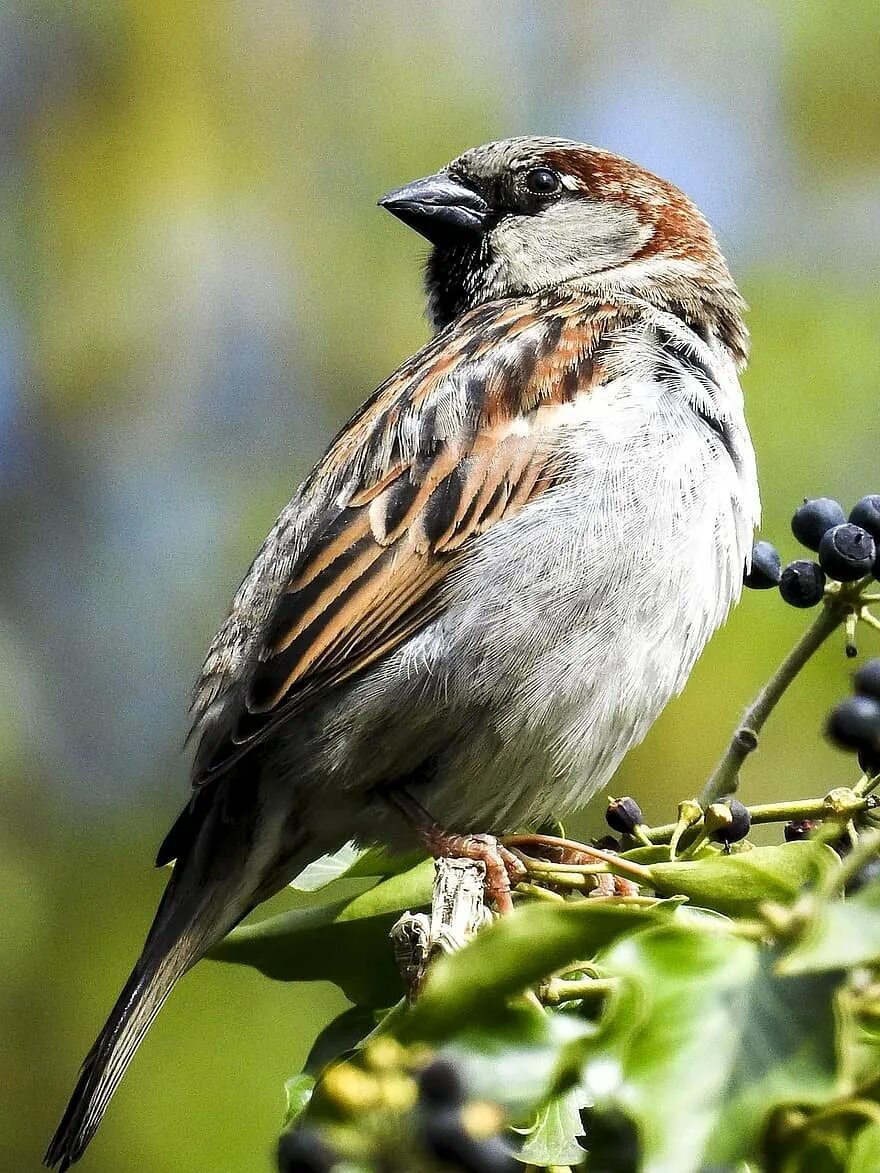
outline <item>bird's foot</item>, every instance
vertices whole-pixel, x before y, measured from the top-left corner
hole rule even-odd
[[[513,907],[511,895],[512,888],[526,876],[526,869],[517,857],[490,834],[454,834],[445,832],[435,826],[424,837],[425,844],[434,857],[467,859],[482,862],[485,868],[485,894],[487,902],[494,904],[499,913],[509,912]]]
[[[482,862],[485,868],[485,900],[494,905],[501,914],[512,910],[511,889],[526,876],[526,869],[514,853],[489,834],[455,834],[443,830],[428,812],[405,789],[397,788],[387,793],[387,799],[405,817],[433,858],[458,858]]]

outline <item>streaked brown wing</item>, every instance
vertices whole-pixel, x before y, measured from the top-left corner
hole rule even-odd
[[[229,739],[212,751],[210,764],[199,780],[211,778],[284,719],[299,703],[362,672],[440,614],[445,606],[443,582],[468,554],[469,544],[489,527],[517,513],[562,476],[555,433],[576,416],[577,401],[602,381],[601,349],[611,332],[629,323],[619,308],[569,298],[552,301],[538,297],[486,306],[471,312],[406,363],[343,430],[307,483],[307,493],[325,502],[266,623],[239,711],[227,725]]]

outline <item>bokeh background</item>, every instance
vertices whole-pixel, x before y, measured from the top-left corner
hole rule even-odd
[[[329,437],[360,400],[427,336],[420,299],[420,241],[374,207],[378,195],[480,141],[526,131],[570,135],[628,154],[684,187],[712,219],[750,304],[755,357],[744,383],[762,473],[766,533],[794,556],[786,520],[800,496],[826,492],[849,501],[880,486],[880,282],[880,7],[872,0],[782,2],[634,0],[592,2],[248,0],[5,0],[0,5],[0,1006],[0,1168],[34,1170],[84,1054],[138,949],[164,878],[151,870],[152,851],[185,795],[184,706],[202,652],[259,540]],[[266,1170],[281,1116],[283,1079],[296,1071],[313,1034],[343,1000],[327,986],[286,987],[226,966],[203,964],[178,989],[135,1063],[85,1164],[93,1173]],[[705,656],[684,695],[622,769],[616,790],[638,794],[651,819],[668,820],[673,801],[697,790],[741,708],[806,621],[771,595],[750,595]],[[844,690],[848,669],[837,647],[811,666],[773,724],[744,781],[749,798],[812,795],[853,779],[851,764],[820,741],[822,712]]]

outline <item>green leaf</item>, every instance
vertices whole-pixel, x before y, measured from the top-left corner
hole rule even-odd
[[[424,862],[427,857],[424,851],[417,850],[400,855],[391,854],[384,847],[376,846],[363,851],[347,873],[347,878],[374,877],[372,876],[388,877],[413,870],[418,864]]]
[[[339,1059],[353,1053],[361,1042],[376,1026],[376,1016],[372,1011],[361,1006],[354,1006],[344,1011],[324,1027],[314,1041],[304,1065],[304,1072],[318,1078],[327,1066]]]
[[[682,860],[651,865],[650,870],[655,890],[662,896],[685,895],[693,903],[733,916],[753,916],[759,905],[768,901],[787,904],[792,902],[805,885],[816,880],[838,862],[835,853],[823,843],[795,842],[727,855],[722,853],[697,860]]]
[[[350,879],[388,877],[409,871],[426,858],[424,852],[416,851],[401,855],[393,855],[383,848],[378,846],[367,849],[357,848],[354,842],[349,842],[333,854],[320,857],[303,870],[289,886],[294,890],[304,892],[318,891],[339,879]]]
[[[740,991],[734,1010],[739,1037],[738,1051],[720,1107],[721,1111],[709,1150],[710,1159],[721,1161],[748,1157],[754,1147],[770,1106],[787,1103],[820,1104],[838,1094],[835,997],[839,975],[820,974],[780,977],[776,971],[776,954],[764,949],[757,954],[757,966],[749,984]]]
[[[333,854],[322,856],[307,866],[288,886],[294,890],[302,892],[311,892],[319,890],[336,880],[350,874],[351,869],[365,854],[362,850],[357,848],[353,842],[349,842]]]
[[[252,966],[270,978],[287,981],[327,980],[337,984],[352,1001],[365,1006],[388,1006],[404,992],[387,935],[400,913],[409,908],[419,908],[430,901],[434,862],[427,859],[409,872],[394,876],[352,899],[296,910],[237,928],[209,954],[211,959]]]
[[[826,979],[784,979],[773,973],[774,956],[721,928],[711,932],[675,922],[621,940],[601,958],[604,971],[623,978],[622,996],[612,1003],[599,1048],[586,1043],[583,1082],[600,1106],[620,1107],[638,1123],[642,1147],[641,1173],[693,1173],[708,1161],[733,1161],[750,1156],[767,1110],[780,1101],[818,1102],[835,1092],[833,984]]]
[[[443,1046],[441,1053],[453,1059],[461,1070],[470,1096],[497,1101],[518,1121],[529,1128],[533,1126],[536,1110],[553,1096],[571,1087],[579,1077],[582,1041],[597,1034],[595,1025],[578,1015],[565,1012],[548,1014],[533,1003],[522,1002],[501,1010],[488,1021],[464,1029]]]
[[[302,1115],[311,1100],[317,1080],[309,1074],[302,1073],[285,1081],[286,1106],[283,1123],[284,1127],[291,1125]]]
[[[401,1027],[408,1037],[441,1040],[464,1025],[495,1013],[506,997],[524,992],[531,984],[576,961],[588,959],[622,934],[652,925],[670,912],[661,905],[646,908],[583,900],[564,904],[537,903],[519,907],[484,930],[457,953],[438,958],[430,970],[422,994]]]
[[[537,1122],[527,1133],[525,1141],[519,1155],[520,1160],[527,1164],[541,1167],[577,1165],[585,1159],[585,1151],[576,1138],[583,1135],[580,1111],[587,1103],[587,1096],[582,1088],[575,1087],[553,1098],[540,1109]]]
[[[880,884],[875,883],[850,897],[821,905],[800,938],[778,963],[780,972],[790,974],[846,969],[854,966],[880,963]]]
[[[310,892],[319,890],[339,879],[349,879],[387,877],[409,871],[426,858],[424,852],[416,851],[401,855],[392,855],[385,848],[377,846],[366,849],[357,848],[354,842],[349,842],[333,854],[323,856],[313,862],[288,886],[297,891]]]
[[[845,1173],[876,1173],[880,1165],[880,1124],[871,1123],[859,1131],[852,1146]]]
[[[620,1107],[636,1120],[641,1134],[643,1173],[688,1173],[699,1168],[737,1050],[737,1030],[730,1013],[738,992],[748,982],[755,965],[755,946],[730,935],[670,926],[621,940],[603,959],[604,969],[626,979],[626,997],[612,1007],[605,1052],[590,1056],[584,1068],[584,1083],[595,1095],[597,1103]]]
[[[425,859],[409,870],[390,876],[382,882],[348,901],[338,920],[347,921],[378,916],[393,912],[400,913],[407,910],[427,906],[431,902],[435,865],[433,859]]]

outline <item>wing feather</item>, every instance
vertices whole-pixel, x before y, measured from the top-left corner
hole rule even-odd
[[[252,631],[247,671],[234,682],[223,705],[220,736],[209,737],[210,754],[198,761],[197,784],[209,780],[289,716],[298,705],[361,673],[443,612],[446,602],[444,584],[481,533],[518,513],[563,476],[556,433],[573,419],[571,407],[603,380],[599,353],[632,318],[632,311],[575,297],[549,298],[545,295],[480,308],[465,316],[402,366],[341,432],[300,493],[300,500],[319,504],[301,536],[288,573],[258,630]],[[222,629],[205,665],[223,664]],[[248,579],[237,596],[247,597]],[[266,572],[256,563],[252,575]]]

